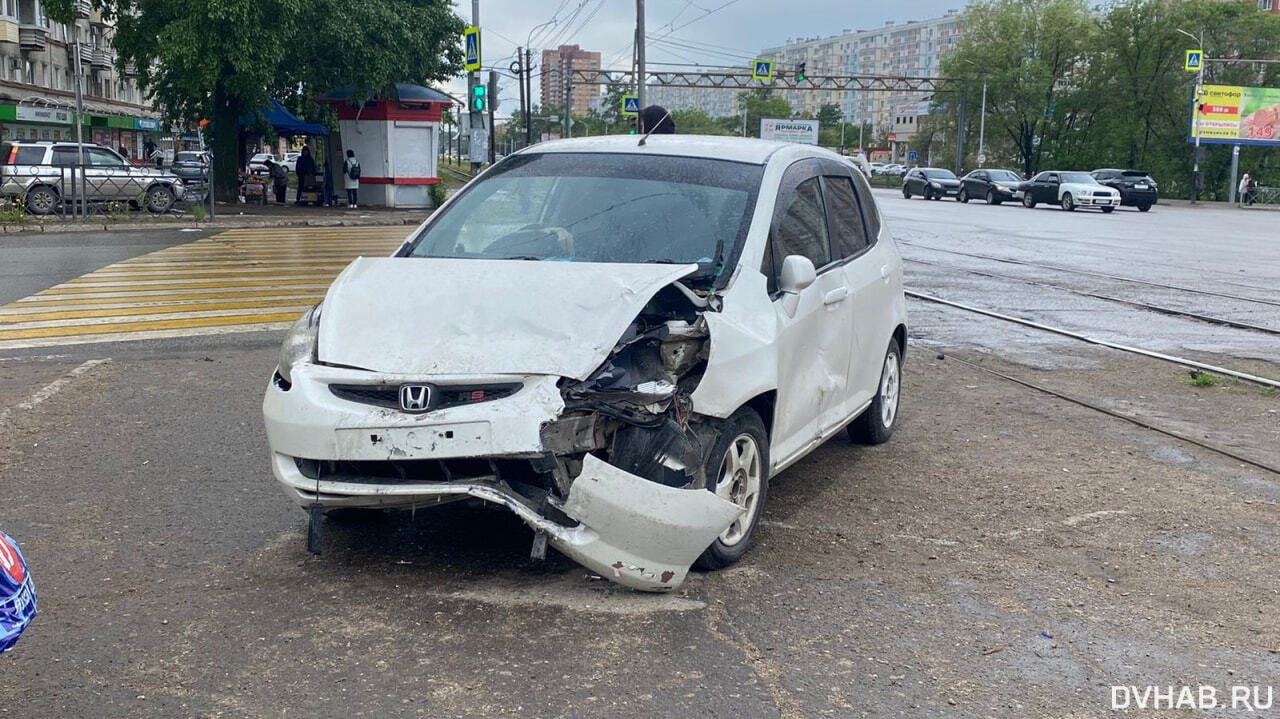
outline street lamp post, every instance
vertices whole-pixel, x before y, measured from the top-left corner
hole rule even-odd
[[[983,166],[985,162],[985,148],[984,144],[985,130],[985,113],[987,94],[987,83],[984,78],[980,117],[980,131],[978,155],[979,167]]]
[[[1192,202],[1198,202],[1202,184],[1202,178],[1200,166],[1201,152],[1201,119],[1202,113],[1200,104],[1203,94],[1204,72],[1205,65],[1204,54],[1203,31],[1199,37],[1180,29],[1176,29],[1177,32],[1197,42],[1197,47],[1201,52],[1201,62],[1198,70],[1193,108],[1195,113]]]

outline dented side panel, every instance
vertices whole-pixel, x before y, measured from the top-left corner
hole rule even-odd
[[[732,286],[726,295],[722,312],[704,314],[710,336],[710,351],[705,373],[691,397],[694,411],[711,417],[726,418],[753,397],[777,388],[776,322],[763,275],[753,270],[742,270],[734,279]]]

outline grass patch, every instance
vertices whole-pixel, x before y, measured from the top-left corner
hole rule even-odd
[[[1189,373],[1189,379],[1185,381],[1192,386],[1197,387],[1210,387],[1215,386],[1220,379],[1215,375],[1197,370],[1191,370]]]

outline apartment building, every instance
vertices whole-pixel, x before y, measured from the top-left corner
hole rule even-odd
[[[117,69],[112,40],[114,28],[85,0],[76,3],[79,16],[71,26],[49,21],[40,0],[0,0],[0,140],[75,140],[75,96],[74,92],[75,50],[78,38],[81,80],[84,99],[83,139],[123,151],[131,158],[140,158],[147,139],[161,141],[161,118],[138,88],[133,66]]]
[[[599,52],[584,51],[577,45],[561,45],[557,50],[543,50],[541,65],[541,106],[563,106],[565,101],[565,86],[566,74],[573,71],[599,71],[601,67],[601,56]],[[572,86],[572,108],[575,115],[585,114],[603,92],[601,85],[597,82],[574,82]],[[598,77],[593,74],[587,76],[594,78]]]
[[[741,112],[738,102],[739,91],[726,88],[702,87],[694,88],[678,87],[650,84],[646,90],[646,101],[651,104],[657,104],[671,111],[697,109],[705,112],[712,117],[723,117],[736,115]],[[706,68],[701,70],[708,73],[742,72],[743,68]]]
[[[760,56],[773,59],[778,70],[791,75],[802,61],[809,75],[862,75],[908,77],[936,77],[940,75],[942,58],[958,45],[963,36],[962,16],[959,10],[952,10],[942,17],[902,23],[888,22],[883,26],[872,30],[845,30],[838,35],[790,40],[783,45],[763,50]],[[854,123],[867,122],[883,132],[890,132],[899,109],[927,99],[927,94],[871,91],[785,91],[780,92],[797,112],[816,115],[821,105],[838,104],[845,118]]]

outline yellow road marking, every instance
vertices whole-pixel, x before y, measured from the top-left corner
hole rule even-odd
[[[157,330],[244,324],[251,320],[258,323],[283,322],[297,320],[300,312],[287,312],[245,316],[203,317],[199,318],[115,323],[108,323],[95,325],[46,327],[21,330],[0,330],[0,341],[22,339],[85,335],[131,331]]]
[[[0,309],[0,329],[28,323],[55,320],[64,320],[194,312],[296,307],[301,311],[306,309],[314,302],[308,302],[306,298],[294,298],[287,300],[203,303],[199,304],[186,303],[182,304],[160,304],[132,307],[103,308],[10,314]]]
[[[260,287],[264,283],[253,281],[241,281],[230,280],[223,282],[213,282],[164,285],[147,285],[149,290],[185,290],[202,288],[221,289],[235,287]],[[105,287],[69,287],[61,286],[39,292],[36,296],[47,297],[54,296],[99,293],[105,294],[115,291]],[[281,279],[271,281],[270,284],[275,286],[288,285],[312,285],[316,283],[311,279]],[[129,285],[121,285],[120,293],[129,293]]]

